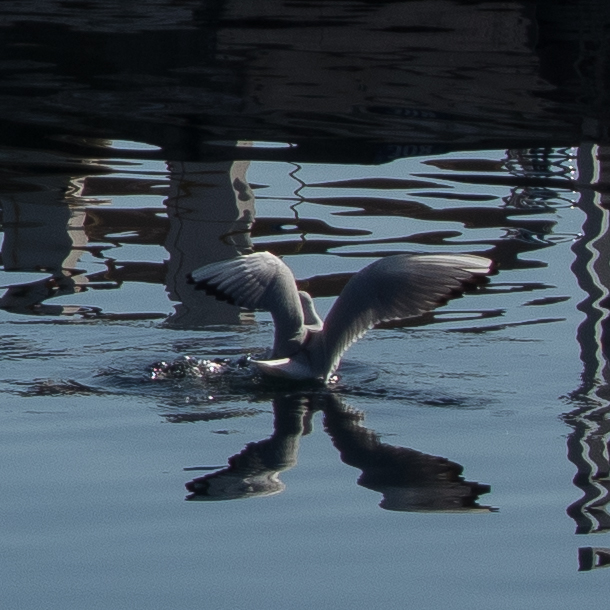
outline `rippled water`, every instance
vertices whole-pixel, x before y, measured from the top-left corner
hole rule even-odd
[[[84,11],[50,0],[37,12],[8,1],[0,9],[9,35],[0,45],[0,71],[8,86],[0,95],[4,128],[0,133],[2,240],[0,280],[0,447],[4,560],[0,560],[1,600],[6,608],[467,608],[570,608],[604,601],[609,561],[607,306],[608,302],[606,82],[598,27],[571,4],[513,3],[493,12],[486,3],[447,2],[433,12],[427,2],[318,4],[306,20],[301,6],[280,2],[261,16],[225,4],[152,2],[125,15],[114,1]],[[270,346],[274,329],[268,313],[244,311],[193,290],[185,275],[202,264],[264,249],[281,256],[324,314],[353,273],[385,255],[406,252],[477,253],[496,260],[497,271],[484,286],[427,315],[373,330],[346,352],[337,380],[326,388],[265,381],[253,372],[246,359]],[[583,53],[578,74],[588,84],[555,74],[549,53]],[[599,42],[598,52],[571,44],[576,21],[579,41]]]
[[[574,529],[603,530],[603,517],[578,504],[582,492],[571,483],[578,460],[588,459],[587,436],[603,436],[603,425],[585,415],[595,399],[584,383],[580,350],[590,359],[585,294],[574,271],[586,265],[579,248],[594,252],[597,236],[582,235],[585,216],[577,190],[579,153],[574,149],[533,153],[491,151],[402,160],[378,167],[259,162],[229,167],[120,161],[120,150],[137,145],[116,141],[117,158],[104,161],[105,174],[79,178],[66,204],[53,206],[49,222],[13,225],[5,220],[2,333],[3,440],[6,537],[15,559],[9,567],[9,599],[38,600],[38,592],[22,592],[32,570],[45,580],[42,589],[50,603],[77,606],[94,596],[104,608],[139,598],[188,608],[204,595],[222,607],[264,603],[277,608],[302,595],[316,603],[403,605],[407,597],[420,607],[493,598],[504,608],[533,599],[544,607],[582,598],[582,581],[573,581],[585,539],[574,536]],[[248,247],[279,253],[325,311],[350,273],[385,254],[408,251],[484,253],[498,261],[499,269],[488,285],[407,326],[374,330],[347,352],[337,383],[327,390],[268,384],[238,365],[224,374],[181,368],[155,380],[150,366],[187,357],[212,360],[254,353],[271,344],[272,324],[266,314],[243,313],[192,290],[183,275],[219,249]],[[537,190],[514,186],[535,158],[566,184]],[[235,219],[206,219],[232,184]],[[11,270],[8,258],[37,257],[43,272]],[[69,254],[62,271],[51,272],[54,252]],[[580,439],[577,426],[594,427]],[[590,495],[596,483],[592,479],[583,486]],[[242,232],[255,217],[251,233]]]

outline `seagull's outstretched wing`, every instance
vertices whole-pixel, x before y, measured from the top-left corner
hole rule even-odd
[[[262,309],[271,313],[275,324],[275,336],[273,358],[281,358],[290,356],[301,346],[307,334],[301,301],[292,271],[279,258],[268,252],[259,252],[203,266],[190,274],[189,279],[197,289],[202,289],[218,298],[248,309]]]
[[[416,316],[431,310],[463,292],[467,285],[491,271],[492,261],[476,255],[444,254],[418,255],[403,254],[383,258],[370,265],[352,277],[329,312],[325,320],[322,340],[324,353],[321,367],[329,376],[337,367],[342,355],[350,345],[378,323]]]

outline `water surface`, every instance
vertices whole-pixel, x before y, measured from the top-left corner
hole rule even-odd
[[[500,11],[484,3],[393,3],[273,4],[264,16],[224,3],[195,2],[134,4],[126,17],[113,1],[84,11],[49,0],[44,11],[7,1],[0,9],[6,29],[1,68],[8,86],[0,95],[5,126],[0,137],[2,228],[0,319],[3,559],[1,600],[10,608],[302,608],[439,607],[550,608],[596,604],[605,598],[608,560],[607,341],[607,153],[603,27],[609,11],[593,2],[598,23],[573,4],[505,3]],[[352,273],[383,256],[403,252],[477,253],[495,259],[499,269],[486,285],[425,316],[371,331],[347,352],[335,383],[326,388],[267,383],[238,362],[241,356],[259,353],[272,342],[270,315],[243,311],[193,290],[185,275],[201,264],[263,249],[281,256],[324,314]],[[565,64],[592,68],[558,74],[549,58],[557,50]],[[214,362],[233,362],[223,374],[215,373]]]

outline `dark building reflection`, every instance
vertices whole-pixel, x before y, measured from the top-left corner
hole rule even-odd
[[[451,149],[579,145],[586,138],[600,143],[608,140],[608,73],[610,6],[600,1],[518,0],[491,8],[487,1],[360,2],[348,0],[325,5],[272,0],[261,6],[225,0],[159,0],[153,3],[129,3],[129,18],[125,17],[125,2],[115,0],[83,6],[54,0],[36,0],[36,10],[18,0],[4,0],[0,5],[4,36],[0,42],[0,75],[5,83],[0,96],[0,145],[21,145],[28,134],[31,142],[55,142],[56,148],[89,157],[86,138],[122,139],[155,144],[161,150],[156,158],[180,161],[213,161],[242,159],[244,152],[232,145],[239,140],[295,143],[299,145],[285,150],[256,150],[258,158],[345,163],[370,163]]]
[[[248,444],[240,453],[230,458],[227,467],[194,479],[185,485],[191,493],[189,500],[224,500],[276,494],[286,489],[279,475],[296,465],[300,438],[310,432],[311,418],[316,411],[322,411],[325,431],[329,434],[344,463],[362,470],[357,484],[382,495],[380,508],[396,511],[443,512],[490,512],[492,508],[478,503],[479,496],[489,493],[491,486],[464,480],[462,466],[445,458],[382,442],[377,434],[363,425],[364,414],[345,405],[337,395],[327,392],[310,394],[290,394],[278,396],[274,399],[274,432],[269,439]]]

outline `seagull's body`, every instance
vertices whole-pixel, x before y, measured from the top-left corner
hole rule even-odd
[[[431,310],[463,292],[469,284],[491,272],[492,263],[489,259],[474,255],[450,254],[401,254],[380,259],[353,275],[322,322],[308,293],[298,290],[294,276],[285,263],[269,252],[260,252],[206,265],[190,274],[189,279],[199,289],[247,309],[261,309],[271,313],[275,326],[274,344],[269,360],[252,360],[263,374],[302,380],[313,379],[326,383],[337,368],[343,354],[351,344],[379,323],[416,316]]]

